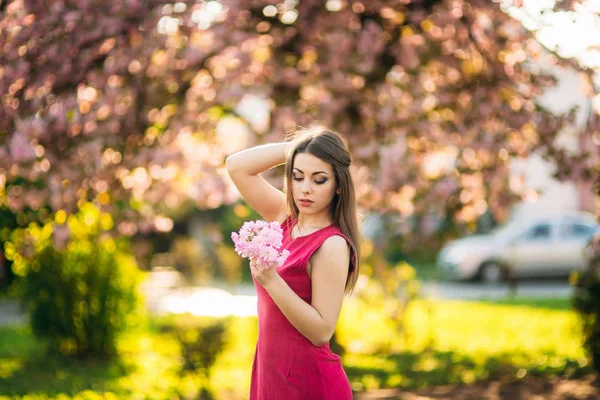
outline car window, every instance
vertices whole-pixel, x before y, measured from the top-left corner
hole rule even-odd
[[[585,237],[591,236],[593,232],[593,228],[589,226],[581,224],[575,223],[570,223],[561,225],[560,234],[561,238]]]
[[[540,224],[531,228],[525,235],[525,239],[530,240],[545,240],[550,239],[551,235],[551,226],[548,224]]]

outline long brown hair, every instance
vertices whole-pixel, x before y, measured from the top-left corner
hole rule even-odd
[[[293,144],[286,157],[285,175],[288,213],[297,220],[299,212],[292,195],[292,173],[295,156],[300,153],[308,153],[330,164],[333,169],[339,194],[335,194],[330,206],[330,213],[333,224],[339,227],[344,236],[349,240],[351,247],[351,261],[354,265],[354,269],[350,273],[346,282],[345,290],[347,294],[351,293],[357,282],[359,270],[360,252],[360,236],[358,220],[358,212],[354,184],[350,172],[350,165],[352,160],[347,141],[341,134],[324,128],[310,129],[300,127],[289,133],[289,139],[293,140]]]

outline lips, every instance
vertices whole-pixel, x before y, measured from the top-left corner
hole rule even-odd
[[[308,199],[299,199],[299,203],[304,206],[308,206],[314,202]]]

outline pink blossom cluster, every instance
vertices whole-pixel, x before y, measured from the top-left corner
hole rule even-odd
[[[255,262],[263,268],[268,268],[282,265],[290,254],[288,250],[283,250],[280,254],[279,249],[282,246],[283,232],[280,225],[276,222],[269,223],[263,220],[245,222],[238,233],[233,232],[231,236],[235,246],[235,251],[241,256]]]

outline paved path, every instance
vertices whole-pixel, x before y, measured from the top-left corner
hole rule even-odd
[[[423,282],[422,291],[425,296],[429,298],[452,299],[472,300],[485,299],[497,299],[511,296],[511,290],[507,284],[501,284],[489,285],[478,283],[436,282]],[[553,298],[562,298],[569,297],[572,292],[572,288],[567,281],[523,281],[517,283],[514,294],[513,295],[517,297],[529,297],[538,298],[542,297]]]
[[[0,300],[0,326],[15,325],[21,325],[25,323],[25,315],[20,309],[18,305],[15,301],[2,299],[4,300]]]

